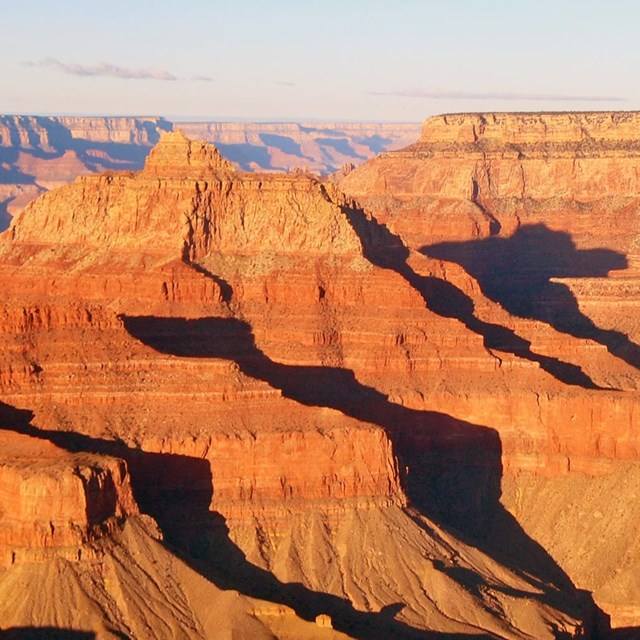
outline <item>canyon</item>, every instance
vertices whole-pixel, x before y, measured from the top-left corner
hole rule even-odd
[[[225,145],[251,144],[256,131],[227,129],[220,149],[188,138],[222,134],[216,127],[178,131],[163,121],[98,128],[93,119],[72,124],[83,136],[106,136],[99,144],[144,146],[144,167],[109,163],[41,195],[15,214],[0,240],[0,629],[61,629],[98,638],[615,638],[632,637],[640,623],[636,498],[640,487],[638,397],[640,354],[638,244],[640,113],[559,113],[555,114],[455,114],[426,119],[418,143],[379,155],[331,179],[300,171],[280,174],[224,154]],[[50,128],[34,146],[58,148]]]
[[[13,215],[42,192],[73,181],[78,176],[108,170],[142,170],[146,156],[163,132],[179,129],[190,137],[214,143],[236,167],[246,170],[289,171],[293,170],[332,174],[344,167],[349,169],[382,151],[400,148],[412,143],[419,134],[419,124],[340,123],[295,123],[171,122],[165,118],[155,117],[15,116],[0,116],[0,231],[7,227]]]

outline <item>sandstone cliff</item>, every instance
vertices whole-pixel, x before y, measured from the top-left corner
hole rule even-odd
[[[591,233],[622,235],[615,225],[618,210],[627,218],[633,213],[623,208],[638,196],[637,168],[640,155],[640,115],[634,112],[619,113],[480,114],[443,115],[427,119],[419,142],[400,151],[384,154],[345,177],[341,185],[347,193],[369,202],[379,215],[393,217],[415,243],[432,244],[440,240],[483,236],[502,229],[504,235],[510,234],[521,224],[539,221],[581,236]],[[596,206],[602,219],[597,230],[592,229],[581,212],[588,206]],[[420,217],[420,211],[430,211],[430,215]]]
[[[514,355],[533,360],[574,389],[553,390],[532,382],[529,391],[515,391],[512,380],[500,395],[480,392],[484,383],[477,379],[470,400],[456,398],[456,407],[465,406],[463,415],[498,429],[502,441],[508,491],[502,501],[583,589],[594,590],[596,598],[620,626],[638,624],[638,592],[625,577],[636,570],[636,554],[627,534],[634,527],[635,509],[628,496],[635,494],[638,426],[636,417],[640,332],[637,320],[640,301],[638,234],[640,145],[640,114],[630,113],[468,114],[443,115],[426,120],[419,142],[402,150],[384,154],[349,173],[340,185],[415,251],[414,267],[440,278],[431,290],[452,295],[457,304],[447,305],[432,298],[432,308],[443,315],[456,318],[480,334],[494,355],[508,347]],[[622,478],[627,482],[625,490],[606,492]],[[578,366],[579,370],[557,366],[562,362]],[[513,374],[526,380],[524,367]],[[496,323],[514,332],[510,334],[496,328]],[[536,356],[556,357],[555,364]],[[540,428],[550,437],[539,441]]]
[[[165,118],[0,116],[0,230],[4,230],[13,216],[44,190],[54,188],[73,181],[77,176],[107,170],[141,169],[150,148],[157,142],[161,133],[177,127],[193,138],[216,143],[225,156],[239,167],[250,170],[287,170],[295,168],[324,173],[336,172],[345,162],[360,163],[381,151],[401,147],[413,141],[419,132],[419,125],[350,124],[246,123],[181,123],[174,125]]]
[[[218,637],[193,600],[200,578],[260,604],[238,606],[237,615],[263,622],[277,637],[314,637],[301,620],[320,620],[319,631],[363,638],[424,637],[428,630],[460,637],[547,638],[588,635],[595,625],[595,610],[551,559],[536,562],[542,552],[499,504],[502,467],[550,473],[597,458],[602,432],[595,420],[588,443],[560,439],[551,415],[567,415],[591,397],[589,388],[566,384],[537,361],[487,347],[478,327],[429,304],[439,279],[395,236],[329,183],[306,175],[282,176],[236,173],[215,151],[174,133],[163,136],[142,172],[86,176],[37,200],[20,213],[0,240],[3,299],[0,303],[0,399],[6,409],[2,432],[51,451],[58,469],[81,464],[77,456],[101,461],[94,471],[98,488],[91,497],[114,508],[99,511],[98,527],[72,512],[65,516],[80,532],[61,552],[38,536],[20,538],[39,558],[28,574],[59,582],[77,602],[77,576],[91,568],[99,577],[81,597],[91,614],[86,628],[144,637],[138,621],[143,617],[154,634]],[[137,510],[155,520],[168,546],[158,571],[178,566],[169,549],[185,560],[174,581],[152,580],[166,595],[125,609],[149,557],[159,553],[150,533],[129,534]],[[50,625],[59,619],[53,590],[32,610],[0,611],[2,626]],[[0,589],[19,583],[25,595],[33,588],[11,538],[16,561],[0,573]],[[4,504],[25,504],[26,515],[35,503],[19,496],[13,468],[8,468]],[[506,536],[522,545],[499,562],[486,534],[499,547]],[[626,394],[611,390],[603,406],[627,411]],[[60,471],[61,485],[82,497],[81,483],[64,484],[68,471]],[[127,555],[142,545],[149,547],[124,571]],[[611,458],[636,455],[632,436],[629,449],[614,451]],[[547,406],[531,390],[531,385],[548,395]]]

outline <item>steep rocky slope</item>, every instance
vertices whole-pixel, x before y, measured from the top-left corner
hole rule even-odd
[[[432,302],[432,309],[460,320],[483,336],[485,345],[497,354],[509,342],[513,353],[531,360],[533,355],[556,358],[556,362],[533,358],[565,385],[556,388],[531,382],[525,391],[515,391],[512,384],[498,395],[482,393],[483,381],[474,379],[473,407],[456,399],[456,406],[466,405],[462,415],[498,429],[507,456],[513,432],[521,433],[516,465],[506,462],[503,503],[582,588],[594,591],[597,601],[612,615],[615,626],[637,625],[640,618],[640,593],[630,576],[637,573],[638,557],[632,532],[637,526],[638,395],[640,281],[638,247],[640,200],[640,113],[499,114],[451,114],[426,120],[420,141],[404,150],[381,155],[345,177],[340,185],[416,252],[415,264],[440,278],[439,290],[454,297],[458,305]],[[510,328],[519,340],[488,327],[486,323]],[[536,432],[550,436],[545,446],[538,445]],[[534,457],[522,453],[526,440]],[[516,376],[527,379],[525,368],[518,368]],[[544,450],[560,454],[551,461]]]
[[[556,356],[524,359],[520,353],[488,348],[477,324],[446,314],[437,301],[448,301],[447,281],[423,270],[423,260],[331,184],[306,175],[242,174],[211,148],[171,132],[163,136],[141,172],[86,176],[27,205],[0,240],[3,297],[0,303],[0,426],[5,445],[0,473],[2,547],[1,594],[36,604],[0,610],[0,627],[69,627],[72,623],[56,602],[80,603],[87,612],[80,629],[110,637],[239,637],[504,638],[591,637],[599,617],[590,600],[499,504],[501,474],[529,468],[546,472],[590,463],[598,453],[599,424],[584,447],[577,438],[564,440],[539,417],[586,407],[593,390],[563,382],[548,371]],[[41,502],[62,491],[88,507],[63,511],[55,521]],[[606,391],[604,407],[627,407],[623,391]],[[501,338],[513,338],[504,313],[491,325]],[[21,487],[40,486],[46,491],[21,493]],[[34,584],[52,585],[33,596]]]

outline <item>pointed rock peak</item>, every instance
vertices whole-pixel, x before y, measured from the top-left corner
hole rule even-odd
[[[166,177],[204,177],[213,172],[230,172],[234,171],[232,164],[223,158],[220,153],[214,146],[203,141],[192,141],[179,130],[163,133],[157,145],[151,150],[146,162],[144,172],[150,174]]]

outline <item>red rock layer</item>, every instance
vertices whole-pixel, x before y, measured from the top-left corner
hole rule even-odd
[[[590,511],[589,501],[598,502],[603,521],[625,527],[616,513],[629,507],[625,495],[608,496],[606,509],[593,495],[637,460],[640,451],[637,408],[640,281],[637,242],[640,152],[640,117],[639,113],[457,114],[427,119],[419,142],[403,150],[384,154],[349,173],[340,183],[345,192],[357,199],[416,251],[412,264],[422,272],[436,275],[472,299],[474,318],[507,327],[531,343],[531,352],[548,355],[578,366],[600,390],[533,379],[528,363],[512,360],[511,378],[498,393],[478,375],[455,400],[432,390],[429,400],[432,406],[496,428],[500,434],[504,467],[511,489],[503,499],[536,539],[546,547],[582,588],[594,590],[597,600],[615,615],[615,625],[637,624],[637,595],[614,578],[604,557],[614,553],[616,565],[630,570],[630,548],[620,543],[612,552],[603,540],[613,538],[582,530],[579,514]],[[544,500],[550,500],[563,516],[546,518]],[[577,549],[599,549],[584,563]],[[582,481],[585,494],[583,509],[574,487]],[[506,366],[500,346],[490,350]],[[541,485],[546,493],[540,502],[535,493]]]
[[[188,165],[192,144],[173,133],[150,159],[150,167],[138,176],[92,177],[44,197],[17,220],[3,261],[14,266],[7,290],[22,298],[28,289],[37,300],[56,299],[51,312],[31,304],[33,314],[59,313],[60,300],[80,296],[98,302],[105,299],[115,313],[202,315],[193,305],[210,305],[211,316],[225,308],[225,286],[233,292],[231,304],[243,310],[262,352],[284,364],[345,367],[357,371],[363,382],[378,388],[399,404],[446,413],[500,430],[506,466],[555,470],[588,467],[592,459],[636,456],[637,440],[633,426],[633,400],[614,391],[602,394],[599,403],[603,416],[614,411],[620,416],[615,448],[606,444],[611,435],[596,413],[588,422],[588,439],[583,428],[567,432],[565,421],[575,422],[576,407],[587,406],[591,394],[576,387],[566,390],[531,361],[486,350],[481,337],[458,322],[427,310],[418,292],[393,270],[375,268],[362,257],[362,241],[343,212],[350,204],[329,186],[305,177],[234,176],[217,156],[203,160],[211,173],[205,181],[202,166]],[[526,324],[526,337],[536,336],[543,349],[581,365],[584,356],[620,367],[600,346],[557,334],[535,323]],[[193,178],[157,178],[164,156],[183,161],[185,177],[192,170]],[[180,257],[200,263],[214,278],[187,268]],[[497,313],[495,305],[480,298],[478,307],[485,314]],[[87,311],[89,330],[104,313],[100,309]],[[53,227],[66,241],[60,246],[47,238]],[[467,289],[474,286],[468,277],[456,281]],[[513,321],[503,311],[498,320],[509,326]],[[495,394],[498,388],[510,389],[510,393]],[[452,411],[451,396],[458,398]],[[426,268],[416,261],[415,270]],[[176,173],[169,162],[167,172]]]
[[[238,175],[212,150],[174,133],[164,137],[141,173],[90,176],[41,198],[18,215],[0,242],[2,285],[8,295],[1,305],[0,398],[10,406],[35,412],[23,433],[61,446],[124,461],[140,511],[156,518],[173,543],[200,529],[189,518],[208,520],[211,506],[229,519],[232,539],[241,541],[283,580],[303,572],[306,587],[343,595],[365,607],[369,597],[381,607],[399,600],[411,603],[403,620],[430,620],[438,629],[466,630],[482,609],[483,627],[506,637],[551,637],[548,621],[577,634],[575,602],[562,614],[536,599],[536,615],[515,614],[507,623],[501,618],[507,591],[519,602],[541,595],[536,587],[497,567],[480,581],[499,595],[496,600],[463,588],[488,560],[481,554],[456,569],[454,552],[444,560],[429,520],[414,521],[403,508],[408,498],[430,516],[449,516],[468,530],[480,525],[484,510],[499,511],[501,468],[566,469],[601,454],[603,431],[594,419],[586,445],[554,422],[590,402],[591,392],[574,385],[570,390],[533,360],[486,345],[477,324],[430,304],[429,289],[445,267],[410,255],[403,245],[332,185],[307,176]],[[339,578],[340,571],[303,570],[303,525],[311,512],[327,521],[316,529],[325,558],[346,558],[347,540],[366,547],[368,525],[380,516],[376,531],[395,531],[411,540],[411,558],[424,558],[425,544],[439,547],[422,583],[422,568],[395,578],[393,590],[384,591],[385,574],[394,571],[385,561],[350,559],[346,567],[376,566],[370,579]],[[465,604],[464,611],[441,614],[424,596],[453,581]],[[621,391],[607,391],[600,407],[618,406],[622,431],[633,408]],[[478,309],[487,316],[494,311],[507,334],[515,324],[487,300]],[[562,353],[577,360],[591,346],[574,338]],[[552,330],[532,324],[552,348],[563,342]],[[631,432],[627,446],[612,452],[613,456],[635,455],[637,435]],[[458,269],[453,277],[472,292],[474,281]],[[351,522],[358,535],[334,534],[344,522]],[[283,535],[291,544],[267,544]]]
[[[1,435],[2,453],[0,464],[0,566],[6,567],[15,563],[49,558],[51,554],[45,551],[54,549],[58,554],[77,560],[83,546],[96,534],[113,528],[124,521],[124,517],[138,513],[138,508],[132,493],[125,464],[120,460],[107,458],[103,456],[74,455],[45,441],[36,440],[26,435],[3,431]],[[3,429],[8,426],[3,415]]]
[[[242,499],[250,504],[295,499],[369,498],[404,503],[393,452],[384,432],[327,409],[302,408],[265,382],[248,380],[227,360],[183,360],[161,356],[129,336],[119,314],[151,314],[175,316],[229,316],[228,282],[185,264],[207,255],[223,255],[231,263],[248,258],[264,275],[233,297],[232,305],[240,305],[254,286],[278,305],[280,278],[269,261],[288,263],[291,285],[285,287],[285,294],[318,312],[318,283],[299,270],[313,264],[306,255],[318,254],[317,265],[337,260],[326,272],[335,274],[342,264],[361,261],[361,245],[341,211],[340,197],[334,188],[303,176],[237,176],[215,150],[189,141],[180,133],[169,134],[150,156],[143,174],[81,178],[80,182],[47,195],[15,219],[3,259],[13,274],[5,289],[10,300],[2,309],[6,355],[0,378],[6,401],[35,410],[37,425],[61,429],[81,421],[89,435],[117,434],[151,452],[177,453],[211,460],[215,484],[214,503],[219,510],[243,511]],[[322,349],[324,319],[309,318],[318,329],[309,346],[314,353]],[[11,345],[23,343],[27,335],[38,344],[18,354]],[[312,474],[308,466],[309,451],[315,451],[316,463]],[[276,453],[284,448],[289,454],[284,458]],[[336,440],[342,443],[336,454]]]

